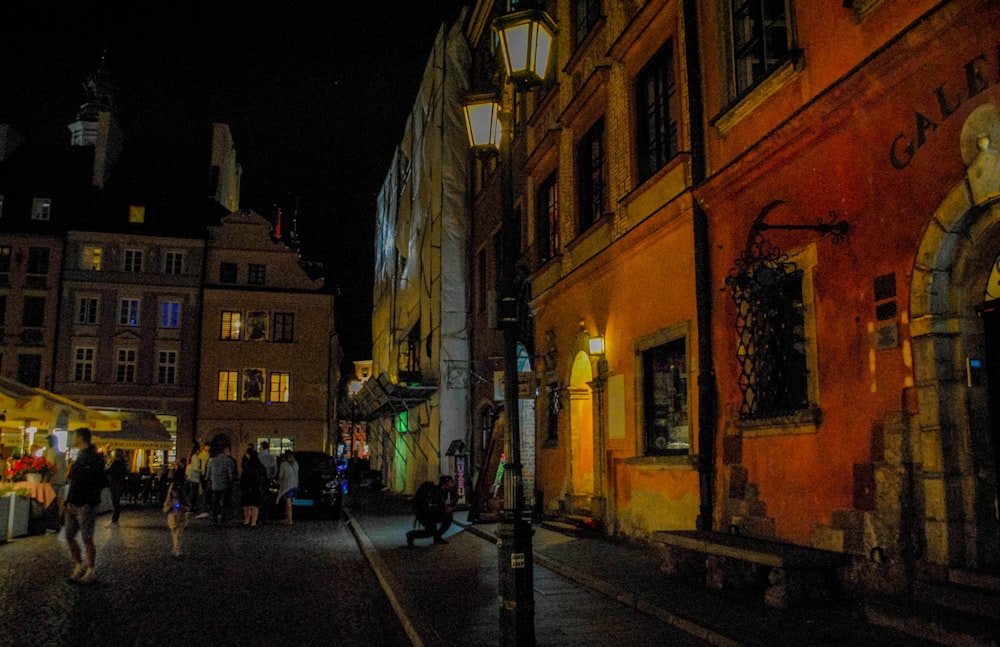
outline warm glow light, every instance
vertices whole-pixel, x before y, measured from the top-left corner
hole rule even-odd
[[[500,146],[501,130],[499,115],[500,106],[493,95],[477,95],[468,98],[463,107],[470,145],[474,149],[484,151],[498,151]]]
[[[545,11],[528,10],[511,13],[496,19],[494,25],[498,35],[503,59],[508,77],[513,81],[524,86],[537,84],[543,81],[547,73],[555,28],[554,23]]]
[[[597,335],[589,338],[589,355],[603,355],[605,352],[605,341],[603,336]]]
[[[363,385],[363,382],[359,380],[353,380],[349,382],[349,394],[352,396],[356,395],[361,389]]]

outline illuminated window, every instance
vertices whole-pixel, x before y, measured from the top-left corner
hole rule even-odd
[[[605,135],[604,120],[600,119],[583,137],[578,146],[579,217],[579,226],[578,233],[583,233],[602,217],[608,209],[607,180],[607,163],[604,139]]]
[[[119,318],[119,325],[135,327],[139,325],[139,299],[123,299],[120,301]]]
[[[644,446],[646,455],[667,455],[688,453],[690,446],[690,432],[686,338],[682,337],[642,351]]]
[[[97,298],[93,297],[82,297],[78,299],[76,323],[87,325],[95,325],[98,321],[98,310],[99,302]]]
[[[230,262],[221,262],[220,267],[219,282],[229,284],[237,282],[237,264]]]
[[[280,313],[276,312],[273,316],[272,342],[294,342],[294,313]]]
[[[31,220],[44,221],[50,220],[51,210],[51,200],[47,198],[34,198],[33,200],[31,216]]]
[[[639,74],[636,81],[637,140],[640,181],[651,176],[678,153],[678,130],[676,116],[678,112],[672,44],[668,42],[653,58]]]
[[[101,246],[84,246],[82,250],[81,259],[81,269],[87,270],[100,271],[102,268],[102,259],[103,251]]]
[[[237,401],[237,395],[239,376],[239,371],[219,370],[217,400],[220,401]]]
[[[165,301],[161,303],[160,328],[179,328],[180,324],[180,319],[181,303],[174,301]]]
[[[742,96],[784,63],[790,56],[787,0],[729,0],[731,13],[732,47],[734,82],[737,96]]]
[[[121,383],[135,383],[137,357],[137,350],[129,348],[127,349],[123,348],[117,350],[116,382]]]
[[[73,380],[79,382],[93,382],[94,370],[95,349],[91,347],[77,347],[74,352],[74,369]]]
[[[396,427],[398,433],[406,433],[408,430],[408,411],[403,411],[398,414]]]
[[[544,263],[552,259],[559,253],[559,215],[557,175],[553,173],[541,185],[536,203],[537,223],[537,242],[540,262]]]
[[[177,351],[158,351],[158,369],[157,380],[158,384],[169,385],[176,384],[177,364]]]
[[[164,255],[164,266],[163,271],[167,274],[180,274],[183,272],[184,254],[181,252],[166,252]]]
[[[242,320],[241,322],[242,314],[238,311],[223,311],[221,318],[221,331],[220,338],[223,340],[234,340],[238,341],[240,339]]]
[[[250,264],[248,268],[248,277],[247,282],[251,285],[265,285],[266,279],[266,265],[258,264]]]
[[[123,270],[127,272],[142,272],[143,257],[143,253],[141,250],[131,249],[125,249],[123,256]]]
[[[284,372],[271,372],[269,376],[269,395],[268,399],[269,403],[289,402],[290,392],[290,373]]]

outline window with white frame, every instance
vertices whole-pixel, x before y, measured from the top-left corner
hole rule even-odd
[[[123,254],[123,270],[127,272],[142,272],[143,258],[143,254],[142,250],[134,249],[126,249]]]
[[[31,216],[31,220],[42,221],[46,221],[50,220],[51,210],[51,200],[47,198],[36,198],[33,199]]]
[[[236,341],[240,340],[242,321],[242,313],[239,311],[223,311],[221,315],[221,324],[220,339]]]
[[[92,347],[75,347],[74,355],[73,380],[77,382],[90,382],[94,380],[95,349]]]
[[[167,274],[183,274],[184,252],[169,251],[164,254],[164,264],[163,271]]]
[[[791,51],[790,42],[789,15],[786,0],[727,0],[730,6],[733,79],[737,97],[746,94],[790,58]]]
[[[218,373],[218,380],[217,401],[236,401],[237,397],[239,377],[239,371],[223,370]]]
[[[269,376],[269,394],[268,401],[271,403],[284,403],[289,402],[290,394],[290,373],[286,372],[271,372]]]
[[[85,270],[100,271],[102,267],[103,248],[100,246],[90,245],[86,245],[82,247],[81,256],[81,269]]]
[[[171,350],[159,350],[158,355],[157,383],[164,385],[172,385],[176,384],[177,374],[177,360],[178,352]]]
[[[98,323],[98,314],[99,302],[98,298],[90,296],[79,297],[77,302],[76,323],[86,325],[94,325]]]
[[[135,348],[121,348],[117,350],[116,377],[116,382],[121,383],[134,383],[136,378],[137,352]]]
[[[119,317],[119,325],[134,327],[139,326],[139,299],[126,298],[120,300]]]
[[[179,301],[161,301],[160,322],[160,328],[180,328],[181,305]]]

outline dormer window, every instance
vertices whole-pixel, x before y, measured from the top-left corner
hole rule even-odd
[[[37,221],[50,221],[51,204],[51,200],[47,198],[34,198],[32,208],[31,219]]]

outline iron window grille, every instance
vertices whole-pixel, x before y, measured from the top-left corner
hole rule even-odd
[[[757,233],[726,279],[736,306],[737,356],[740,368],[739,385],[742,393],[741,420],[755,420],[787,416],[809,408],[809,373],[807,364],[803,291],[803,271],[775,246]]]

